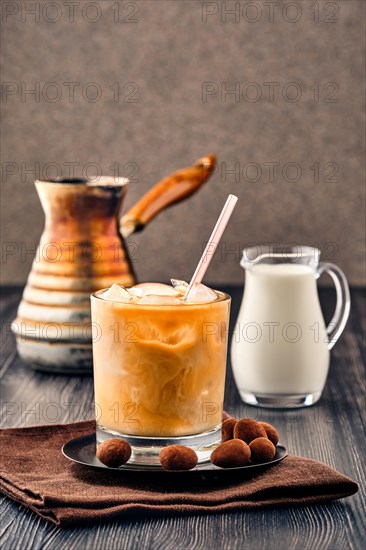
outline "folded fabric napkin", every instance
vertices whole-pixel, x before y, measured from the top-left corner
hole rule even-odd
[[[62,526],[79,524],[120,517],[127,514],[143,515],[208,513],[299,505],[317,504],[357,493],[358,487],[355,482],[320,462],[290,455],[279,463],[245,478],[238,476],[238,479],[221,477],[203,483],[195,476],[169,473],[138,475],[127,472],[104,471],[72,463],[61,454],[61,448],[70,439],[92,433],[95,429],[95,422],[89,421],[80,423],[0,430],[1,447],[0,460],[0,489],[4,494],[28,507],[45,519]]]

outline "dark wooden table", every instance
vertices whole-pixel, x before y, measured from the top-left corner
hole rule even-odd
[[[195,549],[223,550],[228,549],[360,549],[365,538],[365,503],[364,496],[365,432],[364,428],[365,398],[365,383],[363,357],[366,314],[365,293],[358,289],[352,291],[352,303],[351,316],[344,334],[333,350],[330,372],[324,393],[319,403],[312,407],[290,411],[272,411],[246,406],[240,401],[229,366],[225,401],[227,410],[238,416],[250,416],[274,423],[279,429],[281,440],[291,453],[313,458],[324,462],[354,479],[360,486],[360,493],[347,499],[321,506],[210,515],[195,515],[183,517],[133,518],[81,528],[62,529],[44,521],[30,511],[7,498],[2,498],[2,512],[0,545],[4,550],[25,549],[93,549],[97,550],[128,549],[188,550]],[[13,413],[4,417],[4,404],[2,408],[2,426],[8,427],[57,422],[69,422],[93,417],[93,385],[91,377],[49,375],[36,372],[24,365],[17,355],[14,340],[10,332],[10,322],[14,317],[22,290],[15,288],[4,288],[0,305],[2,324],[1,357],[2,397],[3,403],[13,403]],[[322,289],[320,295],[325,316],[328,320],[334,306],[334,294],[332,290]],[[225,288],[233,297],[232,319],[236,319],[241,297],[241,289]]]

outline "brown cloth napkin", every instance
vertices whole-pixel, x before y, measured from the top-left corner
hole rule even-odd
[[[4,494],[30,508],[45,519],[62,526],[79,524],[120,517],[127,514],[144,515],[208,513],[288,506],[316,504],[348,496],[357,492],[358,487],[355,482],[320,462],[299,457],[290,456],[274,466],[248,477],[228,478],[219,475],[216,480],[201,480],[197,475],[181,474],[167,473],[142,475],[137,473],[104,471],[72,463],[61,454],[61,447],[72,438],[91,433],[95,430],[95,422],[90,421],[71,424],[0,430],[1,447],[0,460],[0,489]]]

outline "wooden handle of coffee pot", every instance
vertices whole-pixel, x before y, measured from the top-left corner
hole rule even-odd
[[[134,232],[142,230],[155,216],[165,208],[181,201],[190,196],[198,190],[202,184],[206,182],[212,173],[216,164],[216,159],[215,155],[208,155],[201,158],[192,166],[181,169],[166,177],[158,183],[151,189],[121,218],[120,225],[120,231],[123,237],[127,237]]]

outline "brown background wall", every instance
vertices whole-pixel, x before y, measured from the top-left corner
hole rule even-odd
[[[326,258],[341,265],[352,284],[364,284],[364,169],[363,158],[364,88],[363,83],[365,3],[357,1],[317,2],[319,21],[315,22],[314,1],[277,2],[271,23],[268,5],[261,1],[236,3],[240,10],[235,17],[224,12],[236,2],[144,1],[126,3],[108,1],[82,2],[75,9],[74,23],[69,21],[68,8],[60,1],[57,13],[50,2],[26,2],[29,8],[37,4],[40,10],[40,21],[21,10],[21,3],[3,2],[2,41],[2,80],[14,94],[2,97],[2,282],[23,283],[31,266],[32,252],[43,229],[42,211],[33,184],[34,174],[25,172],[38,166],[42,176],[51,161],[67,176],[67,163],[78,162],[77,174],[90,163],[97,163],[105,174],[112,174],[111,164],[119,163],[121,176],[134,172],[126,204],[130,205],[164,175],[210,152],[218,153],[219,169],[206,187],[190,200],[160,215],[143,234],[133,237],[135,266],[140,279],[165,280],[170,276],[189,278],[228,193],[238,194],[239,203],[206,279],[210,283],[240,282],[243,276],[238,263],[242,247],[249,242],[294,242],[322,246]],[[32,95],[21,96],[21,87],[33,88],[38,81],[40,88],[39,103]],[[74,103],[69,100],[67,82],[76,82]],[[118,81],[122,95],[117,103],[110,87]],[[96,88],[85,84],[95,82],[102,95],[99,101],[91,102]],[[219,94],[236,85],[240,96]],[[53,103],[55,88],[47,84],[56,83],[62,97]],[[272,182],[267,163],[277,162]],[[273,99],[269,97],[269,82],[275,82]],[[206,82],[213,93],[203,98]],[[119,22],[115,22],[115,8],[119,3]],[[261,99],[250,101],[256,93],[262,93]],[[297,101],[291,101],[300,89],[302,94]],[[224,173],[237,168],[239,175]],[[18,12],[6,15],[3,9]],[[318,162],[319,178],[314,173]]]

